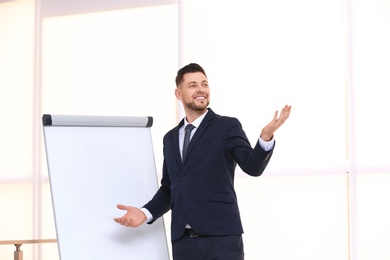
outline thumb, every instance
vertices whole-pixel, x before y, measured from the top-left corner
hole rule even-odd
[[[127,206],[120,204],[118,204],[117,207],[118,209],[123,210],[127,210]]]

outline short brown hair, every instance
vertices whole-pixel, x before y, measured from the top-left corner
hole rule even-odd
[[[176,78],[176,86],[178,86],[183,80],[184,75],[187,73],[191,73],[200,72],[204,74],[207,78],[207,76],[203,68],[199,65],[195,63],[191,63],[183,67],[179,70],[178,70]]]

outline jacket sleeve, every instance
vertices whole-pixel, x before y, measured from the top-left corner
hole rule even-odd
[[[163,176],[161,181],[161,185],[154,196],[153,197],[148,203],[143,206],[145,208],[151,213],[153,217],[152,221],[147,224],[151,224],[154,222],[160,217],[170,210],[171,193],[170,188],[170,182],[168,174],[166,174],[166,165],[164,160],[163,167]]]
[[[244,131],[243,131],[241,123],[235,118],[233,118],[229,127],[226,133],[225,142],[226,147],[230,152],[232,157],[238,164],[243,171],[248,174],[252,176],[260,176],[264,171],[269,162],[273,152],[273,149],[267,152],[262,148],[257,139],[256,145],[252,148]]]

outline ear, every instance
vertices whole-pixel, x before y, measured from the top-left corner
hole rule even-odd
[[[182,96],[180,90],[181,89],[176,88],[175,91],[175,96],[178,98],[176,99],[182,100]]]

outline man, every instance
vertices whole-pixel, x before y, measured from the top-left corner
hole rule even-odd
[[[128,211],[125,215],[113,220],[124,226],[137,227],[146,222],[150,224],[170,210],[172,211],[171,226],[171,235],[173,256],[173,260],[218,260],[240,260],[244,259],[242,236],[243,231],[234,186],[234,173],[237,163],[245,173],[254,176],[261,176],[271,157],[274,146],[274,133],[285,121],[289,116],[292,107],[285,105],[278,118],[278,111],[275,112],[273,120],[262,129],[260,137],[252,149],[239,121],[235,118],[218,115],[208,107],[210,100],[210,91],[206,74],[202,67],[195,63],[191,63],[179,70],[176,79],[176,86],[175,95],[183,104],[186,116],[179,124],[164,136],[163,145],[164,160],[161,186],[153,198],[141,209],[129,206],[119,205],[117,208]],[[185,130],[188,125],[192,125],[193,130],[189,130],[191,140],[186,149]]]

